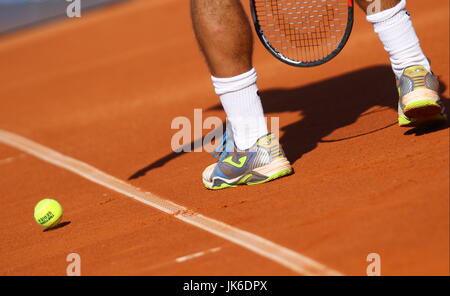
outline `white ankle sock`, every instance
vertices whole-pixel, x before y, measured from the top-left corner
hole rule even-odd
[[[404,69],[410,66],[417,65],[421,65],[430,71],[430,65],[420,46],[419,40],[417,36],[408,12],[406,10],[406,0],[402,0],[399,4],[392,8],[384,11],[367,16],[367,20],[373,24],[376,32],[384,45],[385,49],[389,54],[393,70],[398,79],[401,76]]]
[[[258,90],[256,83],[257,77],[257,72],[253,68],[249,71],[231,78],[219,78],[212,76],[212,80],[215,88],[216,93],[220,96],[221,103],[227,115],[227,119],[231,123],[235,144],[238,149],[243,150],[249,149],[262,136],[266,135],[268,131],[260,98],[257,92]]]

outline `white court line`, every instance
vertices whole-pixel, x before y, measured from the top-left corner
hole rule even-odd
[[[176,263],[181,263],[190,260],[206,255],[206,254],[215,253],[221,250],[220,246],[216,248],[213,248],[205,251],[199,252],[192,254],[180,257],[175,259]]]
[[[175,264],[180,264],[200,257],[209,254],[215,253],[221,250],[223,248],[219,247],[217,247],[211,249],[180,257],[179,257],[175,259],[154,265],[137,271],[138,274],[143,274],[144,271],[148,271],[158,269],[169,266]]]
[[[301,275],[343,275],[339,272],[329,268],[318,262],[301,254],[256,235],[202,215],[170,201],[161,198],[150,192],[144,192],[130,184],[105,173],[87,164],[72,158],[18,135],[0,129],[0,142],[20,150],[52,164],[70,171],[93,182],[120,193],[173,216],[178,219],[232,242],[254,252],[279,264]]]
[[[22,158],[26,155],[22,154],[18,155],[20,156],[9,157],[4,159],[0,159],[0,165],[10,164],[11,163],[20,158]]]
[[[12,163],[16,158],[14,157],[8,157],[10,158],[0,159],[0,165]]]

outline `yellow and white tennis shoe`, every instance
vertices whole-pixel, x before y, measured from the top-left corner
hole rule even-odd
[[[397,85],[399,93],[398,118],[399,126],[406,127],[412,127],[423,126],[445,121],[447,117],[445,113],[445,109],[439,97],[439,80],[433,73],[428,71],[424,66],[410,66],[404,70],[403,74],[397,81]]]

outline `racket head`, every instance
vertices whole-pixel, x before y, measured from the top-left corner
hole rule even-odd
[[[289,65],[299,67],[314,67],[330,61],[340,53],[346,44],[352,31],[354,20],[354,9],[353,0],[250,0],[252,18],[257,35],[262,43],[271,54],[281,61]]]

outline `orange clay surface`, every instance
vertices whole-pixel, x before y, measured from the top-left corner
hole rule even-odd
[[[356,11],[356,24],[348,45],[334,61],[315,69],[296,69],[277,61],[256,42],[255,61],[264,108],[268,116],[280,116],[281,141],[295,170],[294,175],[267,184],[216,191],[204,190],[201,181],[202,170],[215,160],[207,153],[173,154],[170,143],[176,131],[171,129],[171,121],[178,116],[194,117],[194,108],[203,108],[203,116],[224,116],[212,87],[208,72],[194,39],[190,23],[188,1],[171,0],[129,1],[85,14],[81,19],[67,19],[0,38],[0,129],[11,131],[96,167],[120,179],[127,180],[134,185],[208,216],[265,238],[296,251],[345,274],[366,275],[368,253],[380,253],[382,275],[449,275],[449,133],[446,127],[426,131],[396,127],[396,88],[385,51],[361,11]],[[80,253],[82,275],[296,275],[291,270],[232,243],[175,219],[168,215],[5,145],[0,145],[0,194],[1,202],[0,275],[66,275],[68,253]],[[408,6],[423,47],[442,83],[442,96],[447,106],[449,94],[449,2],[410,0]],[[63,205],[65,226],[44,233],[32,218],[35,203],[46,197],[55,198]],[[176,258],[214,248],[221,249],[177,264]]]

